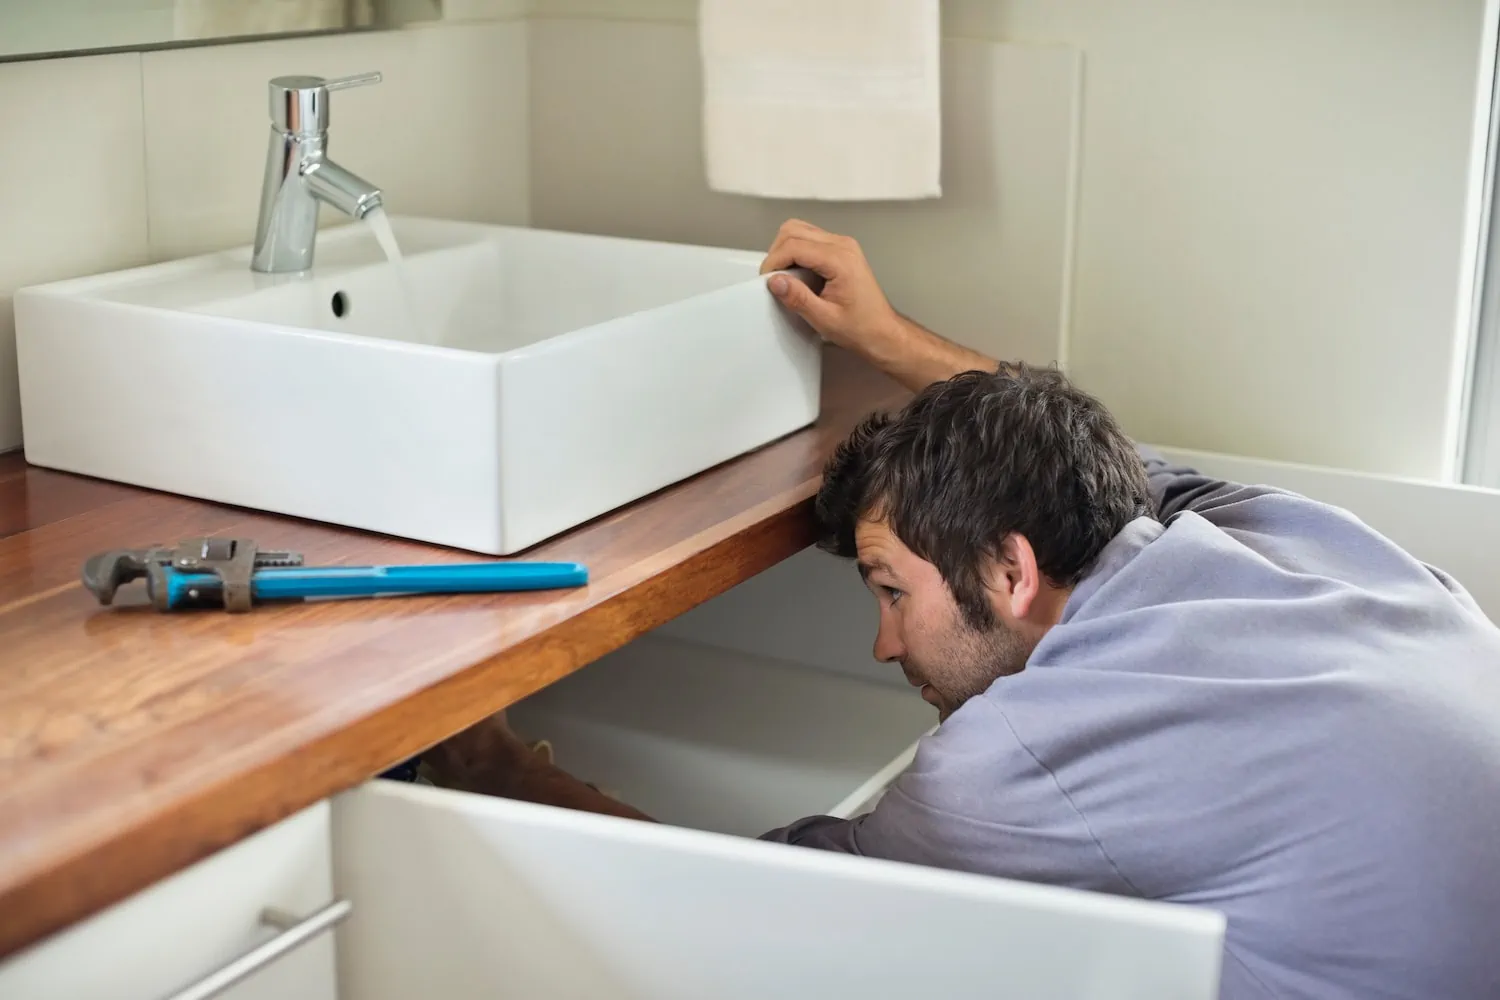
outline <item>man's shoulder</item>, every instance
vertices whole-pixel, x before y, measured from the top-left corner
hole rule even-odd
[[[1211,501],[1163,518],[1161,528],[1151,534],[1123,532],[1101,555],[1094,568],[1074,592],[1080,600],[1071,603],[1065,620],[1083,621],[1124,612],[1182,604],[1201,610],[1214,601],[1296,602],[1326,595],[1327,588],[1343,588],[1376,598],[1399,594],[1402,600],[1451,600],[1454,592],[1445,580],[1349,511],[1298,494],[1268,487],[1227,485]]]
[[[1017,686],[1041,688],[1064,682],[1058,675],[1043,684],[1034,668],[1061,674],[1135,676],[1159,698],[1174,677],[1198,684],[1206,679],[1282,681],[1294,677],[1343,675],[1402,657],[1416,661],[1445,649],[1450,655],[1496,657],[1500,635],[1460,588],[1346,512],[1293,494],[1268,492],[1246,497],[1232,517],[1184,510],[1154,531],[1123,533],[1071,595],[1061,622],[1048,632],[1027,663],[1031,678]]]

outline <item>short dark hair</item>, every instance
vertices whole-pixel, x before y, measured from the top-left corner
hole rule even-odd
[[[882,519],[909,549],[938,568],[970,625],[986,628],[995,624],[983,577],[983,565],[1010,532],[1020,533],[1031,543],[1041,572],[1055,585],[1070,586],[1082,579],[1107,543],[1130,521],[1151,511],[1144,465],[1137,451],[1101,402],[1074,386],[1056,367],[1033,367],[1020,363],[1003,365],[995,372],[971,371],[928,386],[896,414],[877,413],[865,419],[831,456],[815,505],[823,549],[845,557],[855,556],[854,531],[859,519]]]

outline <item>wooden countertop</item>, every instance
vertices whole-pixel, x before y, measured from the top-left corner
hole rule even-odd
[[[0,956],[7,955],[323,798],[348,788],[538,689],[795,553],[813,541],[810,508],[825,457],[861,415],[904,398],[899,386],[842,352],[831,348],[825,358],[822,416],[816,425],[523,552],[519,558],[577,560],[590,566],[591,584],[583,589],[523,594],[365,600],[265,607],[239,617],[216,611],[158,614],[146,606],[141,583],[132,585],[111,609],[100,607],[78,581],[82,562],[92,553],[208,534],[251,538],[265,547],[302,551],[310,565],[463,561],[474,555],[32,468],[17,454],[0,456]]]

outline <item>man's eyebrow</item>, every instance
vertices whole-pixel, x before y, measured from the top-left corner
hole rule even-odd
[[[857,565],[862,578],[867,580],[871,574],[877,571],[882,571],[889,575],[894,575],[893,571],[887,563],[883,560],[876,559],[872,561],[859,561]]]

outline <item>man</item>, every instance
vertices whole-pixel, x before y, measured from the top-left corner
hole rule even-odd
[[[900,317],[888,304],[854,241],[794,221],[783,227],[763,269],[809,268],[827,279],[820,294],[781,274],[770,278],[772,292],[828,339],[859,353],[919,393],[898,415],[868,418],[834,454],[816,503],[825,549],[854,558],[880,609],[875,657],[898,664],[942,721],[873,812],[850,820],[811,816],[765,836],[780,842],[1219,909],[1229,918],[1222,991],[1224,998],[1500,998],[1500,634],[1455,581],[1417,561],[1346,512],[1278,490],[1219,482],[1136,451],[1105,409],[1055,371],[997,364]],[[540,760],[497,723],[463,734],[431,755],[444,784],[645,819]]]

